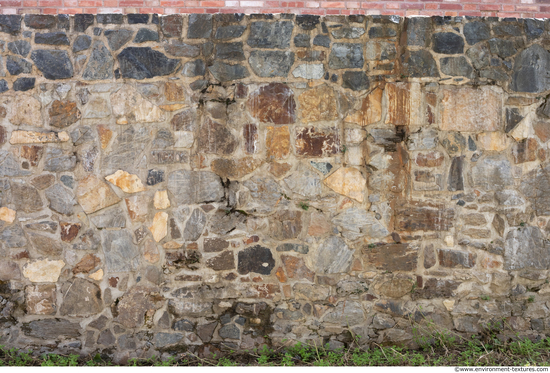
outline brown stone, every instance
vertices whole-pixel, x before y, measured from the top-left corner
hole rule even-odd
[[[55,100],[49,110],[50,120],[50,126],[58,128],[65,128],[70,126],[78,121],[81,117],[81,113],[77,106],[76,102]]]
[[[37,166],[41,159],[43,154],[43,147],[39,146],[27,146],[25,145],[21,147],[21,156],[29,161],[30,165],[34,167],[35,166]]]
[[[502,151],[506,149],[510,144],[510,140],[507,135],[502,132],[484,132],[477,135],[477,141],[481,149],[492,151]]]
[[[204,241],[203,247],[205,252],[218,252],[224,250],[224,249],[229,247],[229,242],[225,240],[218,238],[205,238]]]
[[[60,237],[62,241],[67,242],[71,242],[77,236],[81,226],[79,223],[60,222]]]
[[[106,149],[113,135],[113,132],[109,129],[102,125],[98,125],[97,130],[99,137],[102,149]]]
[[[2,281],[19,280],[21,277],[21,272],[17,263],[12,261],[7,260],[4,260],[0,261],[0,281]]]
[[[80,262],[75,265],[72,271],[75,275],[79,273],[88,273],[95,268],[101,263],[101,261],[98,257],[93,254],[86,254],[80,261]]]
[[[198,118],[195,109],[190,108],[175,114],[171,121],[171,126],[174,131],[194,131],[197,126],[197,122]]]
[[[363,248],[363,252],[366,256],[368,264],[372,265],[378,269],[392,272],[395,271],[412,271],[416,270],[418,253],[416,249],[410,248],[408,244],[388,244],[386,245],[375,246],[374,248]]]
[[[395,211],[395,226],[397,231],[448,231],[453,225],[455,212],[453,208],[445,208],[445,205],[441,203],[433,203],[418,201],[410,201],[408,202],[401,202],[397,204]]]
[[[546,143],[549,139],[550,141],[550,123],[545,121],[539,121],[535,123],[534,122],[533,127],[534,131],[537,137],[544,143]]]
[[[331,229],[331,225],[324,214],[317,212],[312,212],[310,219],[310,224],[308,230],[308,235],[313,236],[323,236],[328,233],[329,233]]]
[[[260,160],[257,160],[251,157],[247,157],[239,159],[228,159],[222,158],[216,159],[211,163],[211,167],[212,171],[224,179],[239,179],[253,172],[256,168],[260,166],[261,162]]]
[[[288,282],[287,281],[287,278],[282,267],[278,267],[278,268],[275,274],[279,281],[279,282],[284,283]]]
[[[299,280],[307,280],[311,282],[314,282],[315,273],[307,268],[306,264],[302,258],[294,257],[295,256],[282,255],[281,259],[285,267],[288,277]]]
[[[153,240],[149,239],[145,241],[144,248],[144,259],[151,263],[156,263],[160,259],[160,255],[158,250],[157,245]]]
[[[436,151],[425,153],[419,153],[416,157],[415,161],[418,166],[423,167],[437,167],[442,165],[445,159],[444,155],[440,152]]]
[[[37,188],[41,190],[47,189],[55,183],[55,176],[50,174],[45,174],[47,175],[43,175],[37,176],[31,179],[30,183]]]
[[[537,153],[539,146],[537,140],[533,138],[529,138],[514,144],[512,148],[512,155],[515,163],[518,164],[535,161],[537,158]]]
[[[430,244],[425,247],[424,252],[424,268],[428,269],[434,266],[437,262],[435,252],[432,244]]]
[[[370,93],[363,99],[361,109],[349,115],[345,118],[345,122],[357,124],[363,126],[369,125],[380,121],[382,116],[382,103],[383,89],[377,88]]]
[[[16,211],[21,211],[29,213],[39,211],[44,207],[43,202],[37,189],[25,183],[21,182],[11,181],[10,184],[12,199]]]
[[[10,142],[13,145],[18,144],[41,143],[54,143],[67,142],[70,138],[67,132],[44,132],[28,131],[20,130],[18,131],[13,131],[11,135]]]
[[[485,257],[481,262],[481,264],[482,268],[487,269],[497,269],[502,267],[502,261],[495,260],[488,257]]]
[[[130,219],[134,222],[145,222],[147,218],[148,212],[148,202],[143,195],[137,195],[125,199],[125,201]]]
[[[250,123],[243,126],[244,151],[248,154],[255,154],[258,150],[259,146],[258,139],[258,129],[256,124]]]
[[[235,269],[235,262],[234,255],[232,251],[225,251],[215,257],[211,258],[206,261],[206,266],[216,271],[229,270]]]
[[[480,226],[485,225],[487,222],[484,215],[479,213],[471,213],[473,214],[468,214],[463,216],[463,220],[465,225]]]
[[[270,83],[251,93],[247,103],[248,108],[254,117],[263,122],[277,124],[291,124],[295,122],[295,113],[296,105],[293,92],[287,85],[280,83]]]
[[[423,124],[423,116],[421,115],[422,101],[422,95],[419,83],[390,83],[386,85],[385,90],[387,102],[387,113],[385,122],[389,124],[406,126]]]
[[[278,240],[284,240],[297,238],[300,234],[302,229],[302,212],[298,211],[286,210],[282,210],[270,217],[270,235]]]
[[[279,160],[287,157],[290,151],[290,134],[288,126],[284,126],[276,127],[268,126],[266,136],[266,153],[267,161]]]
[[[342,167],[333,173],[324,180],[324,184],[333,190],[338,193],[354,199],[359,202],[363,202],[366,188],[366,180],[358,169],[351,167]]]
[[[97,284],[81,278],[73,278],[66,283],[62,289],[63,297],[63,302],[60,308],[60,314],[64,316],[87,317],[91,315],[96,314],[102,311],[103,307],[101,296],[101,290]]]
[[[431,183],[435,182],[435,177],[431,171],[417,171],[419,170],[415,171],[414,170],[415,180],[416,181],[427,183]]]
[[[411,279],[407,279],[393,278],[392,280],[382,283],[378,289],[378,291],[382,296],[392,298],[400,298],[407,294],[411,292],[414,283]]]
[[[47,285],[33,285],[25,287],[26,311],[27,314],[36,315],[48,315],[55,314],[57,309],[56,304],[56,284],[49,284]]]
[[[435,278],[431,278],[426,281],[423,288],[415,290],[415,298],[418,297],[427,299],[438,298],[448,298],[452,297],[454,292],[458,287],[462,283],[451,280],[440,280]]]
[[[277,178],[280,178],[284,176],[288,173],[292,167],[292,165],[287,163],[281,163],[273,162],[269,164],[269,172],[274,176]]]
[[[174,82],[166,82],[164,85],[164,93],[167,100],[172,102],[179,101],[183,101],[185,97],[184,92],[183,86]]]
[[[295,144],[296,148],[296,154],[298,155],[310,157],[317,157],[330,156],[338,153],[340,149],[340,140],[337,134],[337,130],[334,128],[320,129],[313,127],[296,128],[296,140]]]
[[[200,129],[198,139],[198,151],[211,154],[219,154],[228,155],[234,152],[237,146],[238,141],[227,127],[211,120],[210,118],[206,118],[204,123]]]
[[[324,85],[308,90],[301,94],[298,98],[302,115],[302,120],[306,123],[320,121],[328,121],[336,119],[338,117],[337,98],[332,88],[326,85]]]
[[[462,251],[445,249],[439,249],[438,254],[439,264],[444,267],[455,268],[453,267],[462,266],[466,268],[471,268],[475,265],[477,256],[474,254]]]
[[[134,286],[120,298],[116,307],[117,315],[115,320],[127,328],[135,328],[140,327],[145,323],[146,317],[153,317],[154,311],[164,306],[164,297],[160,295],[157,288],[151,288],[140,286]]]
[[[498,131],[502,126],[502,94],[499,88],[488,86],[482,86],[477,88],[463,87],[449,88],[442,89],[441,112],[441,120],[440,129],[446,131],[476,132],[485,131]]]
[[[120,199],[105,182],[101,181],[96,175],[90,175],[89,176],[80,181],[76,193],[76,195],[78,202],[86,213],[89,214],[118,203]]]

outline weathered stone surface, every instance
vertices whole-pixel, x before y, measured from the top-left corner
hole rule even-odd
[[[92,40],[90,36],[86,35],[78,35],[74,42],[72,49],[74,53],[89,49],[91,45]]]
[[[25,40],[17,40],[8,43],[8,50],[13,53],[16,54],[20,55],[23,57],[27,57],[31,50],[31,46],[29,42]]]
[[[436,151],[425,153],[419,153],[416,157],[415,162],[418,166],[423,167],[438,167],[442,165],[445,159],[443,153]]]
[[[420,112],[422,95],[418,84],[402,83],[395,83],[386,85],[385,93],[388,104],[388,112],[385,122],[395,125],[402,125],[406,126],[417,125],[424,123]]]
[[[243,46],[242,42],[235,42],[233,43],[222,43],[216,44],[215,55],[215,59],[223,59],[235,61],[241,61],[245,60],[245,56],[243,50]],[[250,64],[254,71],[256,71],[251,61]],[[257,58],[255,62],[258,62]]]
[[[24,131],[13,131],[11,135],[10,142],[13,145],[18,144],[41,143],[50,143],[67,142],[70,138],[66,131],[60,132],[46,132]]]
[[[544,239],[542,233],[538,227],[528,226],[510,230],[506,237],[504,259],[504,266],[506,270],[515,270],[527,268],[542,269],[546,269],[550,268],[550,252],[548,243]]]
[[[142,286],[134,286],[125,293],[116,306],[117,314],[116,320],[126,328],[134,328],[141,327],[144,323],[146,317],[152,317],[155,310],[159,309],[164,303],[164,299],[159,293],[157,288],[150,288]]]
[[[1,207],[0,210],[0,220],[8,223],[9,224],[13,223],[14,219],[15,221],[16,211],[11,209],[10,209],[6,207]]]
[[[244,32],[246,30],[246,26],[238,25],[230,25],[226,26],[223,26],[217,27],[214,39],[218,39],[220,40],[237,38],[241,36]]]
[[[518,92],[524,92],[535,93],[549,90],[550,84],[545,78],[547,69],[550,64],[550,53],[540,46],[541,45],[534,44],[521,52],[516,58],[514,62],[514,69],[510,86],[511,89]],[[537,63],[533,65],[532,61],[537,61]]]
[[[481,188],[485,190],[497,190],[502,189],[513,184],[512,171],[510,162],[502,156],[496,155],[494,156],[488,156],[481,161],[478,161],[472,168],[471,174],[474,188],[475,187]]]
[[[272,48],[285,49],[289,47],[293,28],[293,23],[289,21],[283,21],[271,23],[260,21],[258,22],[252,22],[250,25],[250,35],[247,41],[248,45],[253,48]]]
[[[363,176],[360,171],[352,167],[347,167],[345,168],[340,168],[324,180],[324,184],[336,192],[354,199],[360,202],[363,202],[366,186],[366,180]]]
[[[294,173],[285,178],[284,181],[293,192],[305,197],[310,198],[315,198],[319,197],[322,193],[321,179],[317,173],[301,164]]]
[[[28,213],[33,212],[40,211],[43,207],[43,202],[37,190],[33,187],[23,182],[17,181],[11,181],[10,184],[11,192],[12,196],[12,200],[17,211],[23,211]]]
[[[71,242],[77,236],[81,226],[79,223],[60,222],[59,227],[60,225],[60,237],[63,242]]]
[[[167,228],[168,218],[168,214],[164,212],[157,212],[153,220],[153,225],[149,227],[154,239],[158,242],[162,240],[166,236],[168,232]]]
[[[134,43],[142,43],[152,41],[159,41],[159,37],[158,33],[152,30],[144,28],[140,28],[142,29],[139,29],[134,39]]]
[[[101,232],[105,258],[105,263],[108,272],[126,272],[136,270],[139,264],[140,251],[138,246],[133,243],[131,234],[125,230],[104,230]]]
[[[178,204],[192,204],[219,201],[224,197],[224,190],[220,179],[215,173],[204,171],[193,171],[181,170],[172,172],[168,175],[167,186],[168,190],[174,197],[174,201]]]
[[[294,63],[294,52],[270,51],[252,51],[248,61],[252,70],[257,76],[264,77],[287,77],[291,67]]]
[[[433,34],[432,39],[433,49],[436,53],[449,54],[454,54],[463,53],[464,47],[464,42],[463,38],[459,35],[454,33],[448,32],[444,32],[442,33],[437,33]]]
[[[235,264],[234,255],[232,251],[226,251],[212,258],[211,258],[206,261],[206,266],[216,271],[230,270],[235,269]]]
[[[127,47],[117,57],[120,67],[122,77],[141,80],[158,76],[163,76],[171,74],[179,67],[180,61],[176,59],[169,59],[163,54],[148,47]]]
[[[302,228],[302,213],[299,211],[280,211],[275,214],[270,220],[270,235],[274,238],[278,240],[286,240],[296,238],[300,235]]]
[[[337,108],[337,100],[333,89],[324,85],[319,87],[309,90],[301,94],[298,98],[302,114],[302,119],[306,122],[327,121],[336,119],[338,115]]]
[[[65,128],[75,123],[79,120],[81,116],[81,112],[77,107],[75,102],[69,101],[65,101],[55,100],[49,110],[50,120],[50,126],[61,128]]]
[[[296,128],[295,146],[297,155],[311,157],[315,157],[330,156],[339,152],[340,144],[340,140],[335,128],[318,129],[314,127],[303,127],[301,128]]]
[[[4,281],[19,280],[21,277],[21,273],[19,267],[15,262],[7,260],[3,260],[5,261],[0,262],[0,281]]]
[[[396,207],[395,212],[396,220],[395,224],[397,229],[401,231],[413,231],[417,230],[430,231],[447,231],[452,227],[455,213],[453,208],[446,209],[443,204],[415,201],[399,203]]]
[[[50,33],[35,33],[35,44],[39,44],[60,45],[71,45],[67,36],[64,32],[52,32]]]
[[[462,57],[446,57],[441,59],[440,62],[441,72],[447,75],[456,76],[463,76],[472,79],[474,76],[474,71],[472,66],[470,65],[465,57],[461,56]]]
[[[332,69],[357,68],[362,68],[364,63],[363,54],[363,49],[361,44],[347,43],[334,43],[332,47],[331,52],[329,56],[329,67]]]
[[[470,22],[464,25],[464,35],[468,44],[473,45],[477,44],[481,41],[489,39],[491,36],[490,27],[485,23],[477,21],[473,21],[475,22]]]
[[[85,80],[96,80],[111,79],[114,77],[113,72],[114,60],[109,51],[101,41],[96,40],[93,44],[91,56],[81,77]]]
[[[429,51],[425,50],[419,50],[417,51],[408,51],[404,54],[401,57],[403,69],[406,76],[413,77],[439,77],[439,74],[436,62],[432,55]]]
[[[122,190],[127,193],[135,193],[140,192],[146,190],[138,176],[130,174],[126,171],[118,170],[117,172],[111,175],[106,176],[105,179]]]
[[[90,217],[90,221],[95,227],[99,229],[112,228],[124,228],[126,225],[126,218],[124,213],[122,209],[118,206],[104,212]]]
[[[79,323],[74,323],[64,319],[54,318],[56,319],[51,319],[35,320],[28,323],[24,324],[23,328],[25,335],[46,340],[51,339],[55,340],[63,337],[66,338],[78,338],[81,334],[80,330],[81,330]]]
[[[459,157],[453,157],[450,168],[449,172],[448,181],[448,190],[453,191],[457,191],[464,190],[464,181],[463,177],[464,161],[464,156]]]
[[[66,316],[73,316],[86,317],[100,312],[102,308],[101,291],[97,285],[89,281],[79,278],[74,278],[65,285],[67,290],[63,291],[63,302],[60,307],[60,314]]]
[[[413,271],[416,269],[418,257],[418,253],[416,249],[406,244],[389,244],[387,245],[376,246],[373,248],[364,247],[363,252],[367,258],[367,263],[380,270],[385,270],[393,272],[396,271]]]
[[[47,285],[33,285],[25,287],[25,292],[26,310],[27,314],[36,315],[46,315],[55,314],[57,309],[56,302],[56,288],[55,284],[49,284]]]
[[[31,54],[31,58],[38,69],[43,73],[45,78],[54,80],[57,79],[62,79],[71,78],[74,72],[72,63],[67,52],[60,50],[45,50],[39,49],[33,51]]]
[[[375,88],[373,92],[369,93],[362,101],[361,109],[349,115],[345,118],[345,122],[357,124],[363,126],[369,125],[380,121],[382,116],[382,100],[383,90],[379,88]]]
[[[311,282],[314,282],[315,273],[308,268],[302,258],[294,257],[295,256],[282,255],[281,259],[285,267],[286,272],[289,278],[300,280],[307,280]]]
[[[268,161],[277,160],[283,159],[287,157],[290,151],[290,134],[288,126],[282,126],[278,127],[268,126],[267,129],[265,144],[266,148],[266,156]]]
[[[350,326],[359,324],[364,322],[365,318],[360,302],[350,301],[348,302],[341,302],[336,306],[332,312],[326,314],[326,315],[323,319],[324,322],[336,324],[344,326],[350,325]]]
[[[313,260],[316,272],[324,274],[339,273],[347,272],[349,270],[352,260],[353,252],[339,236],[331,236],[323,241],[318,247]]]
[[[210,38],[212,31],[212,14],[191,14],[189,17],[189,23],[187,35],[188,38]]]
[[[343,236],[350,240],[355,240],[363,236],[371,238],[382,238],[388,236],[390,232],[387,229],[380,221],[375,218],[374,214],[358,208],[352,207],[335,216],[331,222],[337,226],[341,227]]]
[[[253,116],[262,122],[277,124],[292,124],[295,120],[295,113],[296,105],[293,92],[287,85],[279,83],[272,83],[261,87],[250,95],[247,105]]]
[[[32,64],[26,60],[22,58],[15,56],[7,56],[6,67],[8,71],[11,75],[28,74],[32,72]]]
[[[16,99],[12,107],[12,115],[9,119],[12,124],[17,125],[42,126],[41,105],[39,101],[33,97],[25,94],[16,95]]]
[[[257,245],[254,246],[246,249],[238,253],[238,265],[237,269],[240,275],[244,275],[252,272],[265,275],[269,275],[276,264],[270,249]]]
[[[212,171],[224,179],[239,179],[252,172],[261,164],[259,160],[256,160],[251,157],[247,157],[239,159],[234,160],[222,159],[218,159],[214,160],[211,164]]]
[[[235,137],[227,127],[211,120],[208,117],[205,122],[201,127],[198,137],[198,145],[201,150],[206,153],[217,154],[223,154],[227,155],[233,153],[237,146],[237,141]]]
[[[452,268],[454,267],[461,266],[465,268],[471,268],[475,265],[476,261],[476,255],[471,253],[456,250],[440,249],[438,251],[438,257],[440,266]]]
[[[76,197],[78,202],[85,212],[89,214],[118,203],[120,199],[105,182],[102,181],[94,175],[89,175],[89,176],[80,181],[76,193]]]
[[[45,259],[43,260],[38,260],[27,263],[23,268],[23,275],[32,282],[57,282],[62,269],[66,264],[61,260],[53,260]]]
[[[200,52],[200,48],[196,45],[192,45],[181,42],[182,41],[173,40],[170,44],[166,43],[164,46],[165,51],[170,55],[177,57],[195,57],[199,56]]]
[[[221,62],[217,60],[210,66],[208,66],[208,69],[213,76],[220,82],[225,82],[247,78],[250,74],[245,66],[237,65],[232,65]]]
[[[527,198],[531,204],[532,208],[537,215],[550,215],[550,199],[548,191],[550,180],[550,170],[548,166],[537,169],[527,173],[521,181],[520,190]]]

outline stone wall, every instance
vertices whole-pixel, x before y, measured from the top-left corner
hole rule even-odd
[[[548,269],[550,265],[550,168],[547,157],[550,129],[549,24],[538,20],[379,17],[249,16],[231,15],[205,16],[0,16],[0,295],[0,344],[37,350],[85,353],[105,351],[120,360],[188,350],[199,354],[304,341],[342,346],[359,334],[361,343],[399,343],[415,346],[417,333],[431,333],[434,326],[461,334],[480,333],[498,322],[502,339],[520,333],[536,339],[550,332]]]

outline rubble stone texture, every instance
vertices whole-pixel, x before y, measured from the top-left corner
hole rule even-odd
[[[280,346],[284,340],[340,345],[348,343],[350,333],[361,335],[363,342],[416,344],[410,322],[432,321],[466,337],[498,318],[512,318],[520,333],[537,340],[550,335],[548,278],[550,269],[550,112],[548,71],[550,37],[548,21],[486,18],[402,18],[391,16],[348,16],[207,14],[158,16],[106,15],[27,15],[0,16],[0,294],[0,344],[49,352],[93,354],[101,352],[120,358],[160,356],[164,352],[187,350],[202,356],[209,351],[261,348],[264,343]],[[515,330],[502,329],[501,337],[516,337]]]

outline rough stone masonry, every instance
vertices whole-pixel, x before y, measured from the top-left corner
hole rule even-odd
[[[494,327],[502,340],[520,334],[536,339],[550,334],[550,167],[548,149],[550,137],[550,25],[549,21],[487,18],[401,18],[392,16],[222,15],[81,15],[0,15],[0,344],[43,352],[106,353],[123,362],[130,358],[188,351],[201,355],[302,341],[341,347],[360,335],[360,343],[395,343],[415,347],[419,333],[431,333],[434,326],[468,336]]]

